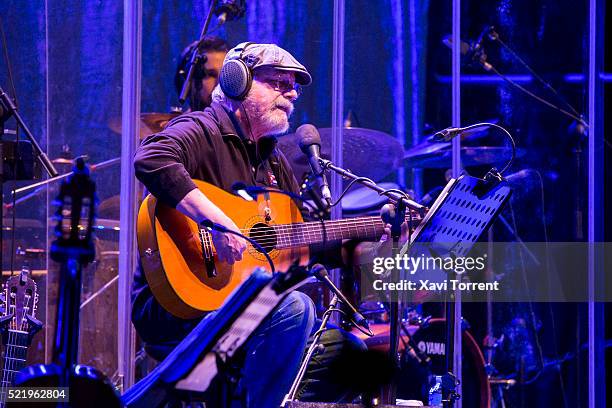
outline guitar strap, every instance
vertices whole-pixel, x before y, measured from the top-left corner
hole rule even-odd
[[[271,155],[268,159],[264,161],[262,165],[265,173],[267,184],[271,187],[280,188],[278,183],[279,177],[279,165],[275,158]]]

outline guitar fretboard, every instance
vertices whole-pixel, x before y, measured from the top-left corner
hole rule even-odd
[[[384,234],[384,225],[382,219],[378,216],[352,218],[319,222],[308,222],[297,224],[274,225],[273,227],[276,233],[277,249],[296,247],[332,241],[337,241],[345,239],[359,239],[363,240],[378,239]],[[413,228],[416,221],[420,220],[419,215],[413,214],[411,228]]]
[[[2,372],[2,376],[0,392],[0,401],[3,406],[6,401],[6,388],[12,386],[16,373],[20,371],[25,367],[28,347],[28,332],[9,329],[8,332],[8,340],[4,352],[4,366]]]

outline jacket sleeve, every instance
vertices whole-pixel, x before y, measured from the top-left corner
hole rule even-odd
[[[192,179],[200,163],[205,160],[212,160],[214,156],[213,136],[211,132],[212,127],[206,127],[202,121],[198,119],[197,114],[179,116],[173,121],[161,132],[147,137],[136,151],[134,162],[136,176],[156,198],[168,205],[175,207],[196,186]]]

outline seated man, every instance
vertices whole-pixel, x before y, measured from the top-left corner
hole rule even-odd
[[[212,91],[212,104],[203,111],[195,111],[176,118],[161,132],[145,139],[135,154],[136,176],[159,201],[175,208],[198,223],[208,220],[235,231],[240,231],[234,222],[194,185],[192,179],[202,180],[229,191],[235,181],[277,188],[297,193],[299,186],[285,157],[276,147],[276,136],[287,132],[291,115],[302,85],[309,85],[312,80],[307,69],[287,51],[273,44],[242,43],[228,52],[221,73],[220,84]],[[244,347],[245,358],[240,372],[245,406],[257,408],[278,407],[293,380],[315,322],[313,301],[301,292],[293,292],[283,301],[254,333]],[[140,269],[135,275],[132,297],[132,321],[143,340],[149,344],[175,346],[193,329],[200,319],[188,320],[179,319],[163,309],[154,297]],[[218,260],[232,264],[241,259],[246,246],[245,241],[236,235],[214,231],[212,237]],[[228,64],[240,70],[225,70]]]

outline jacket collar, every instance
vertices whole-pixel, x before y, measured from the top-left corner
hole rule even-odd
[[[210,112],[212,117],[215,121],[222,136],[230,136],[239,137],[244,140],[244,138],[240,129],[239,128],[237,122],[235,125],[230,116],[231,113],[226,110],[223,106],[215,102],[214,102],[205,110]]]
[[[247,140],[235,119],[232,112],[230,112],[220,104],[214,102],[205,110],[210,110],[210,112],[217,124],[220,132],[223,137],[239,137],[243,142]],[[277,143],[276,137],[265,137],[258,141],[260,156],[264,159],[268,157],[273,152],[276,147]]]

